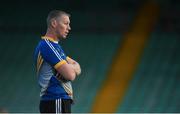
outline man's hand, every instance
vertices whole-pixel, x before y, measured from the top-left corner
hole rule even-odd
[[[79,63],[72,59],[68,57],[67,56],[67,61],[71,66],[72,64],[72,66],[76,73],[76,75],[80,75],[81,73],[81,69]]]
[[[76,75],[80,75],[81,73],[81,69],[79,63],[75,62],[77,63],[71,64],[76,73]]]

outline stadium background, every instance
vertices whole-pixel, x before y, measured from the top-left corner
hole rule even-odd
[[[50,0],[38,0],[40,1],[30,0],[25,1],[21,0],[7,1],[0,3],[0,54],[1,52],[0,61],[0,108],[12,112],[38,112],[39,94],[39,90],[32,57],[34,49],[39,39],[46,31],[46,17],[49,11],[56,9],[61,9],[71,13],[71,24],[72,30],[67,40],[62,42],[65,52],[79,62],[82,68],[82,74],[73,83],[75,99],[75,104],[72,108],[73,112],[180,112],[180,51],[180,41],[179,37],[180,29],[180,2],[177,0],[115,0],[108,1],[96,0]]]

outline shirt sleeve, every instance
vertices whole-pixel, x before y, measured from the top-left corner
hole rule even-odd
[[[66,59],[67,61],[71,59],[69,56],[66,56]]]
[[[44,40],[41,45],[40,52],[44,60],[50,64],[51,65],[55,67],[53,68],[57,68],[56,69],[62,65],[62,64],[67,63],[65,59],[64,60],[62,56],[61,55],[63,54],[59,54],[62,52],[57,51],[57,50],[53,44],[54,43],[49,42],[51,41],[45,40]]]

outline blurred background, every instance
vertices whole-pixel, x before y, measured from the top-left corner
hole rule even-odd
[[[82,113],[97,112],[144,112],[162,112],[180,112],[180,1],[176,0],[110,0],[105,1],[101,0],[38,0],[15,0],[13,1],[8,0],[1,1],[0,8],[0,71],[0,109],[9,112],[39,112],[39,88],[35,71],[35,67],[33,63],[33,55],[34,49],[41,37],[46,31],[46,17],[51,10],[58,9],[63,10],[71,14],[71,32],[69,36],[66,40],[60,42],[66,54],[79,62],[82,69],[82,73],[73,83],[75,104],[72,107],[72,112]]]

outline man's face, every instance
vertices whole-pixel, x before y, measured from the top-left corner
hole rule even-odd
[[[67,36],[70,30],[71,30],[70,25],[70,21],[69,16],[65,15],[63,15],[57,19],[56,22],[55,32],[56,32],[58,38],[64,38],[64,40]]]

